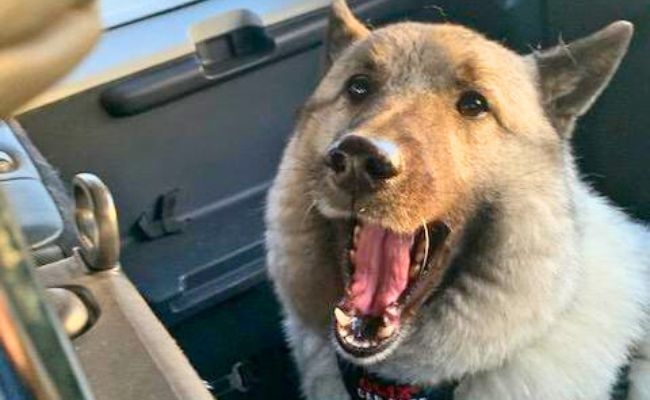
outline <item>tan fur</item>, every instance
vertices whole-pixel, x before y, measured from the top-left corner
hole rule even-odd
[[[303,377],[303,389],[310,399],[346,399],[334,359],[334,347],[329,341],[332,308],[342,294],[341,250],[336,241],[351,214],[397,231],[412,232],[425,221],[442,220],[459,230],[488,204],[495,212],[474,248],[461,250],[455,262],[463,272],[439,298],[420,312],[421,316],[394,352],[369,364],[370,371],[407,383],[434,384],[446,379],[463,379],[457,399],[521,399],[586,400],[603,399],[630,347],[641,335],[648,299],[646,284],[630,285],[647,277],[650,258],[639,246],[650,235],[598,198],[579,180],[564,132],[558,132],[548,105],[554,101],[541,89],[537,64],[529,57],[522,57],[468,29],[457,25],[396,24],[369,33],[353,23],[347,48],[340,43],[325,77],[301,113],[295,134],[288,145],[269,198],[267,239],[269,272],[285,309],[288,337]],[[398,144],[404,164],[402,172],[375,192],[352,199],[333,184],[322,161],[329,145],[348,131],[362,136],[389,139]],[[351,104],[341,92],[350,75],[366,72],[378,82],[377,94],[363,104]],[[603,238],[602,245],[608,247],[619,240],[616,235],[627,237],[627,244],[601,257],[605,260],[624,260],[627,265],[602,267],[592,253],[599,234],[583,232],[611,221],[612,243]],[[490,101],[491,113],[476,119],[462,117],[455,108],[458,97],[467,89],[479,90]],[[593,372],[563,380],[556,376],[573,372],[549,359],[571,351],[569,344],[584,361],[591,355],[602,358]],[[562,335],[590,335],[591,319],[604,321],[622,327],[584,340]],[[601,289],[614,293],[606,315],[599,315],[593,294]],[[335,8],[334,15],[340,25],[350,24],[350,15]],[[591,103],[600,90],[593,90],[574,100]],[[567,364],[574,368],[587,368],[567,354]],[[602,72],[606,83],[617,64]],[[547,387],[551,377],[558,379],[558,388]],[[534,363],[539,363],[539,378],[535,376]]]

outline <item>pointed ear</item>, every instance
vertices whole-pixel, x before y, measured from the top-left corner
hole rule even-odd
[[[326,58],[327,66],[331,65],[347,46],[354,42],[363,38],[369,34],[369,30],[353,15],[345,0],[333,0],[330,15],[326,40]]]
[[[548,50],[531,54],[537,67],[542,98],[547,113],[558,132],[565,137],[569,137],[573,130],[576,119],[585,113],[608,84],[618,67],[628,48],[633,32],[633,25],[626,21],[618,21],[587,37],[568,44],[561,44]]]

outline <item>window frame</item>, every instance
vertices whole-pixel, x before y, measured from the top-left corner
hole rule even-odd
[[[18,114],[30,111],[47,105],[101,85],[178,58],[192,54],[196,49],[190,37],[190,31],[192,27],[210,18],[235,10],[246,10],[258,16],[264,26],[269,26],[329,6],[330,0],[195,0],[182,6],[111,28],[105,30],[98,43],[85,60],[68,75],[56,84],[21,108]],[[172,0],[178,2],[186,2],[192,0]]]
[[[109,29],[144,18],[150,17],[163,12],[176,8],[199,2],[204,0],[149,0],[134,2],[130,0],[118,0],[122,3],[118,6],[115,2],[117,0],[98,0],[100,12],[102,18],[103,26],[107,29]]]

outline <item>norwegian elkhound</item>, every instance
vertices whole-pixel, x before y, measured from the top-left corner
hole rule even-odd
[[[634,27],[621,20],[586,38],[523,57],[469,29],[453,24],[401,23],[371,31],[356,19],[343,0],[334,0],[326,42],[326,75],[302,110],[269,195],[267,243],[269,272],[284,308],[286,334],[301,376],[303,392],[308,399],[606,400],[622,374],[629,379],[629,400],[650,400],[650,343],[646,322],[650,301],[650,230],[633,221],[590,188],[579,176],[569,142],[576,120],[585,113],[610,80],[627,50]]]

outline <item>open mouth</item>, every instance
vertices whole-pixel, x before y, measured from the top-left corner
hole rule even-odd
[[[354,226],[344,262],[345,294],[334,311],[333,325],[335,337],[343,351],[357,358],[367,358],[380,354],[396,342],[403,330],[417,313],[420,307],[431,295],[439,285],[445,268],[449,260],[450,248],[449,242],[450,230],[444,223],[438,222],[429,223],[412,233],[398,233],[374,224],[357,222]]]

